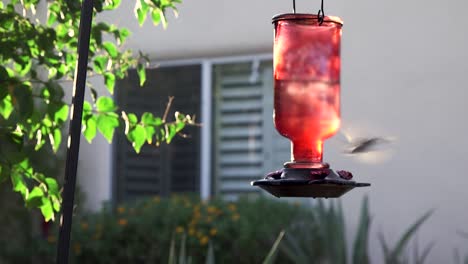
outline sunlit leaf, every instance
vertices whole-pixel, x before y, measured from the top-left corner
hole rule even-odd
[[[115,44],[111,42],[105,42],[104,41],[103,46],[106,51],[112,58],[116,58],[118,55],[118,50]]]
[[[97,119],[97,127],[98,129],[101,133],[107,140],[110,144],[112,142],[113,136],[115,130],[119,125],[119,120],[117,115],[100,114]]]
[[[112,98],[104,96],[100,96],[102,97],[99,97],[96,103],[97,110],[100,112],[111,112],[116,110],[117,108],[114,103],[114,101]]]
[[[160,24],[161,20],[161,16],[159,10],[160,9],[154,9],[152,12],[152,20],[154,25],[156,26]]]
[[[31,191],[28,196],[26,200],[26,203],[27,207],[39,207],[43,205],[42,202],[43,201],[42,199],[44,195],[44,191],[40,188],[41,187],[35,186]]]
[[[83,134],[86,139],[90,144],[95,137],[97,132],[97,126],[96,117],[93,115],[86,119],[83,125]]]
[[[146,70],[143,64],[139,63],[137,66],[137,71],[139,78],[140,82],[140,86],[143,86],[146,81]]]
[[[58,152],[57,151],[60,145],[62,138],[62,134],[60,128],[54,128],[50,134],[49,135],[50,142],[52,146],[54,152]]]
[[[45,178],[45,182],[47,185],[48,193],[51,195],[59,196],[59,186],[56,180],[56,179],[48,177],[49,178]]]
[[[146,131],[144,127],[140,125],[136,125],[128,134],[127,137],[130,142],[132,142],[132,145],[136,152],[139,153],[146,140]]]
[[[25,181],[23,177],[20,173],[13,173],[12,172],[11,177],[13,188],[13,190],[22,194],[24,196],[22,197],[27,197],[28,191],[28,189]]]
[[[42,197],[42,204],[40,207],[41,212],[44,217],[46,222],[51,221],[49,220],[54,220],[54,212],[52,204],[49,198],[45,197]]]
[[[9,95],[8,95],[1,100],[0,101],[0,113],[3,117],[5,119],[9,119],[10,116],[14,109],[12,102],[12,97]]]
[[[115,76],[112,72],[106,72],[103,74],[104,78],[105,84],[108,90],[111,94],[113,94],[115,86],[116,77]]]
[[[57,123],[66,121],[68,119],[69,109],[68,105],[65,104],[57,110],[54,114],[54,122],[56,122]]]
[[[105,71],[108,60],[108,58],[104,56],[96,56],[94,60],[94,71],[95,69],[96,73],[101,74]]]

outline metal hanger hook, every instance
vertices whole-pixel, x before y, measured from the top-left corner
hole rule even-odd
[[[324,21],[325,16],[324,11],[324,0],[321,0],[321,8],[318,12],[317,14],[319,25],[322,25]]]

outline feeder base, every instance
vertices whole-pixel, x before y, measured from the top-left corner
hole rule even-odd
[[[368,183],[360,183],[353,181],[340,178],[336,173],[328,169],[326,174],[317,173],[317,170],[309,169],[283,169],[283,170],[268,175],[263,179],[251,182],[251,185],[260,187],[276,197],[301,197],[324,198],[337,198],[356,187],[364,187],[371,185]]]

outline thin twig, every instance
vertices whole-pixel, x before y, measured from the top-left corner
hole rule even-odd
[[[174,100],[174,96],[169,96],[168,98],[168,102],[166,106],[166,107],[162,120],[165,124],[166,120],[166,119],[172,104],[173,100]]]

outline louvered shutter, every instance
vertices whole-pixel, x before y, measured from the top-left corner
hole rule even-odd
[[[262,63],[258,71],[258,78],[253,78],[256,74],[252,70],[251,63],[223,65],[216,66],[214,70],[214,94],[215,98],[214,117],[214,174],[217,193],[227,198],[232,199],[237,197],[241,194],[258,192],[258,189],[250,186],[250,182],[260,178],[268,172],[281,167],[282,163],[288,159],[289,153],[289,146],[288,141],[279,135],[274,128],[272,119],[273,103],[273,89],[271,61]]]
[[[170,145],[163,144],[159,147],[145,145],[141,150],[140,154],[136,154],[133,148],[122,133],[117,134],[114,152],[115,191],[116,201],[120,202],[150,195],[159,195],[166,196],[174,192],[199,192],[199,173],[200,146],[199,137],[200,129],[196,127],[189,127],[184,132],[190,137],[186,139],[176,136]],[[128,77],[117,83],[116,96],[118,103],[122,110],[135,113],[139,116],[144,112],[150,112],[158,116],[163,116],[169,95],[175,98],[167,119],[172,120],[175,110],[199,116],[200,102],[201,69],[199,65],[191,66],[166,67],[147,70],[147,81],[144,87],[139,87],[139,81],[135,71],[130,71]]]

